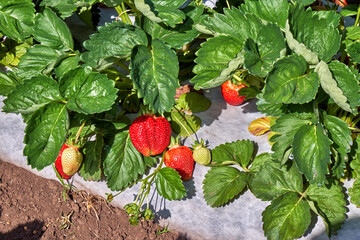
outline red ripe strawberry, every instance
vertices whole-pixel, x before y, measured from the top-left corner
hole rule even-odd
[[[171,127],[168,121],[163,117],[158,117],[154,115],[145,114],[136,118],[131,125],[129,131],[130,137],[133,144],[135,148],[145,156],[153,156],[162,153],[166,149],[170,142],[171,131]]]
[[[242,88],[247,87],[246,85],[242,84],[236,85],[231,82],[231,80],[229,80],[227,81],[221,85],[221,89],[222,95],[225,101],[229,104],[235,106],[237,106],[243,103],[246,97],[247,96],[239,96],[238,91]]]
[[[165,165],[174,169],[180,174],[182,181],[186,181],[190,179],[192,175],[194,164],[193,154],[190,148],[186,146],[181,146],[177,144],[171,146],[169,150],[165,152],[164,161]]]
[[[343,7],[347,6],[347,4],[346,0],[335,0],[335,4],[339,5],[339,6]]]
[[[58,172],[63,179],[68,179],[77,172],[81,165],[83,158],[82,154],[80,152],[77,147],[73,146],[70,146],[64,143],[55,162],[55,166]]]

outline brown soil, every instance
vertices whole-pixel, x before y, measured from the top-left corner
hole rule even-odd
[[[128,216],[123,209],[113,207],[102,198],[83,191],[74,191],[67,196],[67,200],[65,202],[62,194],[64,188],[59,182],[42,178],[24,169],[0,160],[0,239],[5,240],[18,240],[22,239],[26,240],[55,239],[76,239],[87,240],[96,239],[117,240],[126,239],[130,240],[155,239],[173,240],[186,239],[185,237],[175,231],[168,231],[154,222],[140,221],[139,226],[131,226],[128,221]],[[160,234],[161,231],[165,232]]]

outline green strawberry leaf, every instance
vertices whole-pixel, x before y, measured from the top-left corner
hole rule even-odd
[[[203,181],[203,188],[204,196],[206,203],[212,207],[219,207],[227,203],[238,195],[247,185],[247,175],[248,173],[240,171],[235,168],[227,166],[217,167],[211,168],[205,176],[205,178]]]
[[[274,125],[270,127],[270,130],[276,132],[277,134],[270,138],[270,141],[274,143],[271,149],[272,149],[274,158],[282,162],[285,154],[288,149],[292,147],[295,134],[299,131],[300,128],[307,125],[311,123],[311,119],[312,115],[308,114],[301,115],[292,113],[294,114],[287,114],[277,119]]]
[[[355,62],[359,63],[360,61],[360,43],[358,42],[354,42],[348,45],[347,46],[346,50],[348,54]]]
[[[171,112],[171,121],[170,123],[172,128],[174,132],[179,134],[183,137],[188,137],[196,132],[200,129],[201,123],[201,119],[198,117],[194,115],[189,115],[183,112],[179,112],[178,111],[174,112]]]
[[[302,175],[299,171],[297,167],[294,163],[287,165],[281,166],[280,162],[274,161],[266,161],[255,174],[250,185],[251,190],[257,198],[259,198],[264,201],[273,200],[284,194],[288,192],[296,192],[301,193],[303,190],[303,182]]]
[[[119,191],[138,179],[140,175],[144,174],[148,166],[145,162],[142,155],[133,145],[130,138],[128,130],[124,130],[124,131],[117,133],[113,138],[108,144],[104,158],[103,163],[104,173],[106,177],[107,186],[113,191]]]
[[[268,22],[276,24],[282,28],[285,28],[285,24],[288,17],[289,4],[287,0],[261,0],[257,1],[251,0],[253,1],[246,1],[246,3],[242,5],[241,6],[241,10],[242,10],[247,13],[255,14],[258,18],[262,19]]]
[[[342,8],[340,12],[343,17],[352,16],[356,16],[358,12],[358,5],[356,4],[350,4]]]
[[[0,1],[0,33],[8,37],[17,41],[23,42],[31,33],[31,27],[34,23],[35,15],[35,7],[31,0],[18,0],[14,1]]]
[[[92,71],[88,68],[84,69],[80,67],[70,71],[63,76],[60,80],[60,91],[62,95],[67,101],[66,105],[70,110],[75,111],[80,113],[89,114],[98,113],[110,110],[117,96],[117,90],[115,87],[115,83],[107,78],[106,76]]]
[[[249,140],[237,140],[239,141],[228,143],[222,144],[218,146],[215,147],[212,151],[212,163],[215,164],[224,164],[239,163],[243,168],[247,168],[251,162],[252,159],[254,158],[255,152],[254,142],[253,142]]]
[[[19,77],[23,79],[30,78],[34,76],[42,74],[45,75],[50,75],[50,74],[59,61],[61,61],[65,54],[62,53],[52,48],[45,46],[40,45],[36,45],[26,50],[28,51],[20,58],[20,62],[18,65],[18,69],[16,73]]]
[[[336,60],[332,61],[327,65],[332,73],[332,75],[336,81],[338,86],[341,90],[346,98],[347,98],[347,102],[349,103],[351,110],[352,114],[357,114],[358,112],[357,107],[359,107],[360,105],[360,88],[359,81],[357,77],[353,71],[346,65]]]
[[[295,2],[298,2],[303,5],[306,6],[313,4],[316,0],[295,0]]]
[[[271,154],[267,152],[256,155],[256,156],[252,162],[250,169],[251,173],[255,173],[259,171],[261,166],[268,163],[268,162],[272,161],[272,154]]]
[[[283,195],[271,202],[271,203],[265,210],[262,214],[263,226],[264,232],[266,237],[271,240],[280,239],[295,239],[301,237],[305,232],[309,226],[311,222],[311,218],[310,207],[308,203],[300,197],[297,193],[292,192],[288,192]]]
[[[5,96],[6,96],[16,89],[16,87],[19,83],[19,81],[14,77],[9,74],[6,74],[0,71],[0,95]]]
[[[355,40],[360,39],[360,27],[358,26],[348,26],[350,27],[346,27],[346,39]]]
[[[162,22],[171,27],[175,27],[176,24],[182,23],[185,18],[185,13],[179,9],[187,0],[175,0],[171,1],[153,0],[134,0],[134,4],[139,11],[152,21],[158,23]]]
[[[334,142],[335,148],[336,148],[338,152],[345,154],[350,152],[352,143],[351,133],[352,133],[350,129],[349,130],[349,126],[346,122],[335,116],[328,115],[324,112],[324,125],[327,130],[329,134],[330,139]]]
[[[305,125],[300,128],[297,132],[294,137],[293,146],[293,152],[294,158],[300,171],[304,174],[311,184],[315,184],[322,185],[325,183],[326,174],[328,173],[328,165],[330,162],[330,147],[331,141],[325,133],[322,125]]]
[[[327,62],[337,53],[340,47],[340,43],[341,37],[337,28],[339,24],[340,19],[340,15],[333,11],[313,11],[309,7],[306,11],[302,5],[297,5],[299,6],[294,7],[292,12],[289,13],[291,31],[294,35],[295,39],[304,45],[313,52],[317,54],[320,60]]]
[[[11,92],[8,96],[4,101],[5,106],[3,108],[4,112],[23,113],[31,113],[46,105],[51,102],[58,101],[63,101],[59,91],[59,87],[57,82],[50,77],[43,76],[39,76],[35,77],[26,80],[21,84],[17,85],[15,90]]]
[[[353,184],[351,188],[347,189],[349,190],[349,194],[351,203],[355,204],[359,209],[360,205],[360,179],[356,179]]]
[[[110,7],[114,7],[118,6],[126,0],[101,0],[99,1],[103,3],[107,6]]]
[[[49,0],[43,0],[40,2],[40,6],[42,6],[47,7],[51,9],[55,12],[63,19],[70,17],[77,8],[77,5],[74,3],[77,1],[73,0]]]
[[[307,63],[314,65],[318,64],[319,62],[319,60],[317,54],[309,49],[302,43],[296,40],[290,30],[290,26],[288,20],[286,23],[285,36],[287,43],[290,49],[295,53],[299,55],[303,56]]]
[[[272,69],[273,65],[278,58],[285,56],[286,50],[286,45],[282,33],[280,29],[277,25],[272,24],[268,24],[262,26],[260,30],[261,34],[258,35],[256,39],[248,39],[245,44],[245,60],[244,64],[247,69],[254,75],[264,77],[266,76],[268,72]]]
[[[168,46],[158,39],[154,39],[150,50],[147,46],[140,45],[136,46],[132,51],[130,67],[131,71],[130,75],[133,80],[134,86],[138,93],[138,97],[143,98],[144,104],[149,105],[149,107],[152,111],[162,113],[170,111],[175,101],[176,88],[180,87],[178,79],[179,67],[177,56],[174,51]]]
[[[342,187],[340,185],[332,184],[330,187],[313,185],[310,185],[306,194],[307,198],[312,201],[313,201],[316,209],[319,214],[323,219],[326,229],[327,234],[330,236],[336,233],[336,231],[340,229],[346,217],[345,212],[346,214],[346,207],[345,209],[346,203],[345,198]]]
[[[180,175],[172,168],[168,167],[164,167],[159,170],[156,176],[155,180],[156,188],[159,194],[165,198],[165,199],[172,200],[176,200],[181,199],[186,196],[186,190],[182,182]]]
[[[230,8],[232,9],[224,8],[224,14],[216,13],[202,20],[200,24],[196,24],[195,26],[199,31],[216,36],[221,35],[230,36],[236,39],[244,45],[244,42],[249,38],[256,39],[261,28],[263,24],[259,18],[252,14],[246,14],[241,10],[237,8]]]
[[[179,98],[177,102],[177,106],[186,111],[189,111],[194,113],[199,112],[205,111],[206,110],[210,107],[211,103],[209,99],[202,95],[195,92],[187,92],[189,93],[182,94]]]
[[[348,100],[341,88],[339,87],[337,82],[333,77],[332,73],[329,68],[329,65],[324,62],[325,61],[321,61],[316,65],[315,70],[315,72],[317,72],[319,76],[321,86],[326,93],[332,98],[337,105],[346,111],[351,112],[353,111],[350,104],[347,102]]]
[[[24,155],[27,156],[28,163],[33,168],[40,170],[53,163],[56,159],[64,142],[69,124],[69,117],[65,105],[58,103],[50,103],[36,111],[27,122],[27,125],[25,129],[25,135],[24,142],[26,145],[24,149]]]
[[[220,85],[227,80],[231,78],[232,74],[239,68],[243,65],[244,61],[243,52],[243,44],[239,40],[229,36],[220,35],[213,38],[208,39],[205,43],[202,44],[200,49],[196,53],[197,57],[194,61],[198,64],[194,67],[193,72],[197,75],[191,79],[191,83],[195,83],[195,89],[206,88],[212,88]]]
[[[102,152],[104,144],[104,140],[102,135],[98,134],[97,133],[95,141],[87,141],[82,149],[83,152],[85,157],[83,162],[79,171],[80,175],[87,181],[97,181],[101,180],[102,174]]]
[[[147,37],[144,31],[137,27],[120,22],[115,21],[111,23],[108,23],[104,26],[98,28],[98,32],[92,35],[90,35],[90,39],[85,41],[83,45],[88,51],[81,54],[81,60],[91,67],[101,69],[108,66],[102,66],[103,60],[108,58],[109,64],[113,64],[115,60],[129,57],[133,48],[137,45],[147,45],[148,43]]]
[[[65,56],[65,59],[64,59],[58,64],[54,70],[54,72],[57,78],[62,78],[65,74],[71,70],[75,69],[78,65],[80,61],[80,58],[78,53],[77,52],[75,56],[69,55]]]
[[[315,98],[319,85],[319,81],[317,73],[306,73],[307,69],[307,64],[305,60],[302,56],[298,55],[291,55],[277,61],[274,65],[266,80],[265,90],[263,96],[266,101],[277,104],[278,103],[282,103],[287,104],[291,103],[296,104],[301,104],[306,103],[310,101]]]
[[[258,100],[256,101],[257,108],[262,114],[266,114],[268,116],[280,116],[287,112],[287,110],[286,105],[282,104],[277,104],[271,103],[265,100],[263,96],[263,93],[260,93],[256,96]]]
[[[44,13],[36,15],[36,20],[33,34],[35,39],[41,43],[42,45],[50,47],[56,49],[65,51],[74,49],[74,44],[71,32],[66,23],[57,16],[51,9],[45,8]]]
[[[168,44],[175,49],[180,49],[186,44],[190,42],[199,35],[199,32],[194,28],[194,24],[199,23],[204,16],[202,14],[204,10],[203,6],[196,7],[192,6],[195,4],[191,4],[181,10],[186,14],[186,18],[183,24],[178,25],[174,28],[162,25],[150,20],[150,19],[145,17],[143,20],[143,28],[148,34],[152,36],[152,40],[157,38],[163,41]]]
[[[350,166],[355,172],[358,178],[360,175],[360,135],[358,135],[356,139],[353,142],[353,143],[350,154],[349,155],[350,162]]]

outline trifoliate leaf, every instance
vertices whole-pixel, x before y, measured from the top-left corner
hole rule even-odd
[[[305,232],[309,226],[311,222],[311,216],[309,204],[296,193],[292,192],[288,192],[273,201],[265,210],[262,214],[263,226],[264,231],[265,235],[269,240],[282,239],[295,239],[301,237]]]
[[[87,141],[82,149],[85,157],[79,171],[80,175],[87,181],[97,181],[101,180],[102,174],[102,154],[104,143],[103,135],[97,134],[95,140],[91,141]]]
[[[213,164],[232,164],[232,162],[239,163],[242,167],[247,168],[254,156],[255,151],[254,144],[252,141],[248,140],[237,140],[239,141],[228,143],[222,144],[216,147],[212,150],[212,160]]]
[[[72,35],[69,28],[66,23],[57,16],[51,9],[45,8],[45,10],[41,13],[36,16],[36,20],[33,34],[35,39],[43,45],[59,50],[73,50],[74,46]]]
[[[20,78],[24,79],[41,74],[45,75],[49,75],[52,71],[58,62],[63,58],[65,54],[61,53],[61,52],[49,47],[40,45],[36,45],[27,49],[25,54],[20,58],[20,62],[18,68],[17,74]]]
[[[186,190],[182,182],[180,175],[173,168],[167,167],[165,167],[160,169],[155,178],[156,190],[157,188],[158,193],[166,199],[171,200],[176,200],[181,199],[186,196]]]
[[[66,105],[70,110],[86,114],[90,114],[103,112],[109,110],[114,103],[117,96],[117,90],[115,87],[115,83],[107,78],[106,75],[103,75],[96,72],[93,72],[87,68],[85,69],[79,67],[75,69],[70,71],[66,74],[60,80],[60,91],[62,95],[67,101]]]
[[[40,170],[53,163],[56,159],[64,142],[69,124],[69,117],[65,105],[58,103],[50,103],[36,111],[27,122],[27,125],[25,129],[25,135],[24,142],[26,145],[24,149],[24,154],[27,158],[28,163],[33,168]]]
[[[137,46],[133,49],[131,59],[131,66],[130,64],[131,71],[130,75],[134,83],[134,87],[138,92],[138,97],[143,98],[144,104],[149,105],[149,108],[154,112],[164,113],[170,111],[175,101],[176,88],[180,87],[178,79],[179,65],[177,57],[174,51],[160,40],[156,39],[152,41],[151,49],[142,45]]]
[[[246,3],[242,5],[241,6],[241,10],[242,10],[247,13],[255,14],[259,18],[271,23],[275,23],[282,28],[285,28],[285,24],[288,17],[289,4],[287,0],[261,0],[257,1],[246,1]]]
[[[285,56],[286,52],[286,45],[282,33],[280,29],[277,25],[272,24],[268,24],[262,26],[260,30],[261,34],[258,35],[256,39],[247,39],[245,46],[245,60],[244,64],[247,69],[254,75],[258,76],[265,77],[270,70],[277,59]]]
[[[340,185],[332,184],[331,187],[314,185],[310,185],[306,194],[307,198],[308,198],[315,203],[315,206],[318,212],[323,219],[326,229],[327,234],[330,236],[336,233],[336,231],[340,229],[346,217],[345,212],[346,214],[346,207],[345,209],[346,204],[345,197],[342,191],[343,190]]]
[[[186,111],[195,112],[193,113],[200,112],[207,110],[210,107],[211,103],[211,101],[203,95],[200,94],[195,92],[187,92],[189,93],[182,94],[179,98],[177,102],[177,106]]]
[[[35,7],[31,0],[16,0],[12,1],[0,1],[0,33],[10,38],[20,42],[24,41],[26,37],[28,37],[31,33],[31,27],[33,26],[35,17]]]
[[[351,112],[352,112],[352,110],[350,104],[346,101],[348,100],[341,88],[338,86],[337,82],[333,77],[332,73],[329,68],[329,67],[324,61],[320,61],[316,66],[315,68],[315,72],[317,72],[319,76],[321,86],[326,93],[332,98],[337,105],[346,111]]]
[[[191,83],[195,83],[195,89],[206,88],[211,88],[219,86],[227,80],[231,78],[232,74],[239,68],[243,65],[244,61],[243,43],[238,40],[230,36],[221,35],[216,37],[208,39],[207,42],[203,43],[200,49],[196,53],[197,57],[194,61],[198,64],[194,67],[193,72],[197,75],[191,79]]]
[[[5,106],[3,108],[4,112],[22,113],[26,114],[28,113],[32,113],[42,107],[53,101],[59,101],[63,100],[62,96],[60,95],[58,83],[50,77],[42,76],[37,76],[30,79],[25,80],[22,84],[17,85],[15,90],[11,92],[8,96],[4,101]]]
[[[293,163],[289,166],[287,165],[281,166],[280,162],[276,161],[266,161],[255,174],[250,185],[251,190],[257,198],[259,198],[264,201],[273,200],[284,194],[288,192],[296,192],[301,193],[303,190],[303,182],[302,175],[299,171],[295,163]]]
[[[133,145],[130,138],[128,130],[126,130],[116,134],[112,140],[111,140],[106,148],[106,152],[104,158],[103,166],[106,179],[107,185],[111,190],[116,191],[120,191],[131,183],[135,181],[141,176],[138,175],[144,174],[147,167],[143,158],[143,156]]]
[[[198,117],[194,115],[189,115],[183,112],[173,111],[175,112],[171,112],[171,122],[170,122],[172,129],[183,137],[188,137],[190,136],[199,130],[201,125],[201,119]]]
[[[247,185],[247,172],[242,172],[235,168],[226,166],[217,167],[211,168],[205,176],[205,178],[203,181],[203,188],[204,196],[206,203],[212,207],[218,207],[223,205],[227,203],[240,193]]]
[[[319,79],[317,73],[306,73],[307,69],[307,64],[304,58],[299,55],[291,55],[277,61],[268,75],[263,96],[268,102],[275,103],[282,103],[287,104],[291,103],[296,104],[301,104],[309,102],[314,99],[317,93],[319,85]]]
[[[330,162],[330,147],[331,141],[325,133],[322,125],[318,124],[319,125],[306,125],[301,127],[296,133],[294,137],[293,146],[293,152],[294,158],[300,171],[304,174],[311,184],[323,185],[325,181],[326,176],[325,176],[328,172],[328,165]]]
[[[81,60],[85,62],[89,66],[100,69],[101,69],[107,66],[103,64],[106,59],[108,60],[108,66],[114,63],[116,59],[126,58],[130,56],[133,48],[137,45],[143,45],[147,46],[148,42],[147,37],[144,31],[137,27],[120,22],[114,22],[106,24],[106,25],[98,28],[98,32],[92,35],[90,35],[90,39],[84,42],[84,46],[88,51],[83,53],[81,56]]]

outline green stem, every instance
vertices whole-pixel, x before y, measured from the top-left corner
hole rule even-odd
[[[234,74],[233,75],[232,77],[236,79],[239,83],[243,84],[248,87],[251,85],[245,81],[238,76]]]
[[[124,9],[123,14],[124,14],[127,21],[127,23],[132,24],[132,23],[131,19],[130,19],[128,14],[126,13],[132,10],[126,10],[126,8],[124,2],[121,4],[123,11]]]
[[[128,17],[129,18],[128,16],[125,8],[123,8],[123,4],[120,6],[115,7],[115,9],[118,13],[119,15],[117,18],[118,21],[119,16],[122,20],[122,22],[130,24],[133,24],[131,23],[133,22],[129,21]]]
[[[317,117],[317,121],[320,122],[320,115],[318,107],[318,103],[316,99],[315,99],[313,103],[313,109],[316,116]]]
[[[231,165],[232,164],[237,165],[241,167],[240,163],[237,163],[239,162],[228,160],[230,161],[224,161],[220,164],[223,165]],[[249,171],[248,168],[247,170]]]
[[[348,128],[354,132],[360,132],[360,129],[352,127],[350,127]]]
[[[228,9],[231,9],[230,5],[228,0],[226,0],[226,2]]]
[[[123,63],[119,61],[120,62],[116,62],[116,64],[128,72],[132,71]]]
[[[359,24],[360,12],[360,7],[359,5],[358,10],[355,23],[354,26],[357,26]]]
[[[76,135],[75,144],[76,144],[80,136],[81,132],[83,129],[86,123],[86,120],[84,120],[78,131]]]

